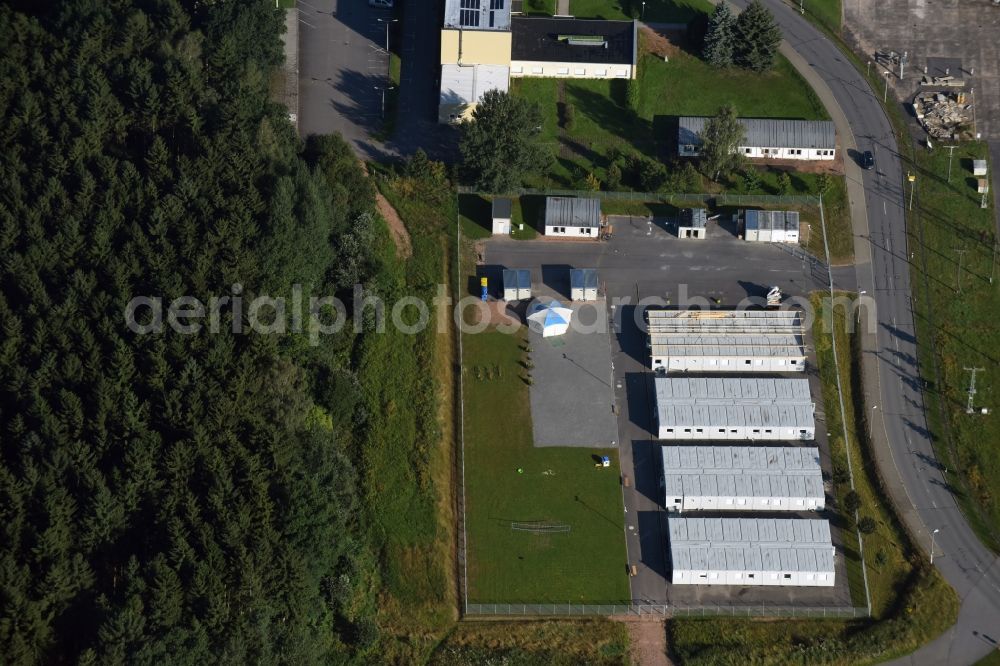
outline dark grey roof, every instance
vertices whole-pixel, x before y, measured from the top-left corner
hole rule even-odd
[[[598,274],[596,269],[571,269],[570,274],[571,288],[597,289],[598,285]]]
[[[551,197],[547,197],[545,211],[545,226],[585,227],[600,227],[600,200],[595,198]]]
[[[745,140],[739,145],[746,147],[835,149],[835,127],[832,121],[814,121],[779,119],[743,119],[739,119],[746,131]],[[700,135],[708,118],[704,117],[679,117],[678,145],[701,145]]]
[[[568,18],[557,18],[515,17],[512,21],[512,61],[529,61],[605,64],[634,64],[636,32],[635,21],[587,20]],[[574,41],[573,37],[584,37],[589,39]]]
[[[776,211],[754,210],[745,210],[745,215],[746,229],[767,230],[772,230],[799,231],[799,213],[796,211]]]
[[[531,277],[530,270],[526,269],[505,269],[503,272],[503,284],[504,288],[531,289]]]
[[[707,211],[703,208],[689,208],[681,210],[680,217],[680,226],[684,227],[705,228],[707,223]]]
[[[512,201],[508,198],[495,198],[492,202],[492,217],[495,219],[508,219],[511,217],[512,207]]]

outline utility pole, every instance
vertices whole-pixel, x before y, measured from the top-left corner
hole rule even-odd
[[[964,370],[971,373],[970,383],[967,391],[968,395],[966,413],[971,415],[974,411],[974,397],[976,393],[976,388],[975,384],[977,372],[981,372],[985,369],[976,367],[965,367]]]
[[[962,267],[964,256],[968,251],[968,249],[960,248],[952,248],[959,256],[957,264],[956,289],[956,293],[961,293],[961,279]]]
[[[950,180],[952,168],[952,161],[954,149],[958,146],[952,145],[946,147],[949,151],[948,174],[947,178],[947,182],[950,183]]]

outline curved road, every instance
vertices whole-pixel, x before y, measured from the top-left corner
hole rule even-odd
[[[877,461],[903,519],[925,552],[930,549],[930,533],[935,530],[934,564],[963,600],[958,622],[941,637],[896,664],[971,664],[997,648],[1000,637],[1000,562],[977,539],[954,500],[933,451],[927,427],[916,359],[914,315],[910,305],[910,271],[904,212],[908,190],[904,191],[904,171],[889,121],[865,79],[830,40],[781,0],[762,0],[774,13],[787,41],[782,50],[814,87],[835,120],[845,155],[845,164],[855,238],[857,288],[873,298],[877,307],[862,310],[865,389]],[[863,172],[850,156],[865,149],[875,152],[877,169]]]

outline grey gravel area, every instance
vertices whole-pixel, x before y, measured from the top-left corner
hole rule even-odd
[[[545,338],[535,331],[530,332],[531,357],[534,367],[532,373],[534,381],[530,393],[535,446],[609,447],[617,444],[618,436],[613,397],[609,332],[605,324],[602,331],[586,332],[572,329],[564,335]],[[596,303],[563,303],[574,310],[574,319],[588,324],[607,319],[603,300]]]

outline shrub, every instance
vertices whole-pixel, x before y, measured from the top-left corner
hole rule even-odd
[[[874,532],[877,526],[876,521],[869,516],[863,516],[858,522],[858,529],[864,534],[870,534]]]
[[[851,489],[844,497],[844,507],[847,512],[852,515],[860,508],[861,500],[857,492]]]
[[[607,189],[612,191],[620,189],[622,181],[622,171],[617,163],[612,163],[607,170],[605,182]]]

